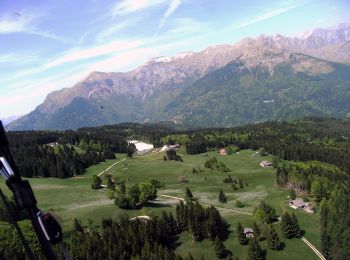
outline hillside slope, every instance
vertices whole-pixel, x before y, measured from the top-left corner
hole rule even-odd
[[[292,38],[279,35],[271,36],[262,35],[255,39],[246,38],[234,45],[222,45],[210,47],[198,53],[191,52],[181,53],[173,57],[156,57],[135,70],[125,73],[115,73],[93,72],[74,86],[50,93],[42,104],[33,111],[8,125],[9,130],[37,129],[63,129],[123,122],[154,122],[162,120],[171,120],[175,122],[217,125],[235,125],[273,119],[288,119],[305,115],[323,114],[342,117],[348,115],[349,110],[344,99],[348,98],[348,80],[349,70],[347,66],[324,60],[325,59],[350,63],[350,26],[341,24],[327,29],[316,29],[306,33],[300,38]],[[233,113],[226,115],[229,109]],[[230,106],[234,104],[235,110]]]

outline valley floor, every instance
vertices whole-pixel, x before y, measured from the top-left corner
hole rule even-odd
[[[184,162],[163,161],[163,152],[152,154],[148,156],[135,156],[131,159],[125,159],[125,154],[118,154],[116,160],[112,160],[95,165],[89,168],[84,175],[68,179],[48,179],[34,178],[30,181],[40,206],[43,210],[48,210],[56,215],[62,224],[65,231],[71,230],[74,218],[80,218],[84,224],[90,219],[97,225],[102,218],[110,217],[114,218],[126,213],[131,217],[142,215],[154,216],[159,214],[164,210],[174,212],[175,206],[178,201],[176,197],[184,198],[186,186],[190,188],[193,194],[201,203],[215,205],[229,225],[229,236],[224,242],[226,248],[241,259],[245,259],[247,254],[247,246],[243,246],[238,243],[236,232],[236,226],[239,221],[246,227],[253,227],[254,220],[251,215],[254,207],[262,200],[274,207],[279,215],[286,211],[294,212],[297,216],[301,227],[305,232],[305,238],[313,244],[316,248],[320,250],[320,227],[318,214],[309,214],[305,212],[291,209],[288,204],[288,191],[277,187],[275,183],[275,169],[259,167],[260,160],[272,160],[271,156],[263,157],[252,157],[253,151],[245,150],[233,155],[221,156],[215,151],[197,155],[187,155],[185,151],[180,149],[177,154],[181,154]],[[163,186],[158,192],[158,198],[140,210],[123,210],[114,205],[113,201],[108,199],[104,190],[91,190],[91,177],[102,172],[101,177],[106,173],[126,182],[126,186],[147,181],[152,178],[160,180]],[[319,259],[317,255],[300,239],[285,240],[280,233],[279,223],[275,223],[275,228],[278,232],[285,248],[279,251],[268,250],[265,242],[260,242],[261,246],[266,250],[266,259],[299,259],[308,260]],[[189,250],[197,258],[203,256],[207,259],[216,259],[211,241],[194,242],[188,233],[182,233],[177,241],[179,245],[176,252],[185,256]],[[223,179],[228,174],[204,168],[204,161],[213,156],[224,163],[232,170],[229,174],[233,177],[238,177],[249,185],[234,192],[230,184],[223,183]],[[225,192],[228,201],[224,204],[218,202],[218,196],[220,188]],[[178,176],[184,176],[188,179],[188,183],[178,183]],[[245,207],[239,208],[235,207],[237,199],[243,203]],[[0,182],[0,186],[5,192],[4,184]],[[192,173],[193,168],[197,169],[199,173]]]

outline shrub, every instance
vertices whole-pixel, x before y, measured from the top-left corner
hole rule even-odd
[[[187,183],[188,181],[188,179],[184,176],[179,176],[178,178],[178,182],[183,183]]]
[[[244,206],[244,205],[241,201],[237,200],[236,201],[235,206],[239,208],[245,207]]]

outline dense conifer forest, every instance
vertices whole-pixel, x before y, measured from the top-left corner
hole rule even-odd
[[[105,160],[115,158],[115,153],[126,153],[128,148],[127,140],[136,139],[152,143],[156,148],[168,144],[179,144],[185,146],[188,154],[195,154],[235,145],[237,150],[248,149],[263,151],[274,155],[273,165],[276,170],[276,184],[293,191],[306,192],[317,202],[320,209],[321,241],[322,253],[328,259],[350,259],[350,253],[350,184],[350,120],[322,118],[306,118],[295,122],[270,122],[233,128],[182,130],[167,124],[157,125],[125,124],[92,128],[85,128],[74,131],[55,132],[45,131],[8,132],[8,137],[15,160],[21,174],[27,177],[50,177],[65,178],[82,174],[87,167]],[[175,237],[182,232],[189,232],[195,241],[211,239],[218,251],[218,256],[225,253],[221,240],[225,233],[225,223],[215,208],[205,208],[189,200],[186,204],[180,203],[176,208],[176,218],[165,213],[158,219],[153,219],[147,223],[130,221],[125,217],[118,220],[102,220],[102,230],[95,230],[93,226],[82,227],[77,220],[68,245],[73,259],[115,259],[115,256],[121,256],[125,259],[182,259],[174,253]],[[0,206],[0,216],[2,221],[9,221],[6,213]],[[272,248],[279,248],[276,239],[270,243]],[[208,157],[208,167],[215,165]],[[254,241],[250,241],[249,247],[255,248]],[[288,216],[283,216],[283,220],[287,225]],[[271,229],[271,237],[275,237],[274,230]],[[3,250],[2,257],[8,257]],[[18,219],[24,218],[19,214]],[[102,250],[95,250],[98,246]]]

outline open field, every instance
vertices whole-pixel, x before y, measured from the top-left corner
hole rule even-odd
[[[264,159],[271,160],[271,157],[250,157],[255,152],[248,150],[242,151],[238,154],[221,156],[215,151],[197,155],[188,155],[182,148],[177,152],[182,155],[185,162],[163,161],[163,152],[146,156],[136,156],[132,159],[128,159],[115,165],[106,172],[125,182],[127,186],[147,181],[152,178],[159,179],[164,186],[159,190],[159,194],[181,197],[185,197],[185,188],[189,187],[196,198],[203,203],[212,204],[217,206],[251,213],[256,205],[263,200],[275,208],[280,215],[284,210],[292,211],[288,204],[288,191],[275,187],[275,169],[269,168],[261,168],[258,163]],[[104,217],[116,217],[121,214],[126,213],[131,216],[142,215],[157,215],[163,210],[173,211],[176,200],[159,196],[157,201],[140,210],[122,210],[117,207],[107,197],[103,190],[94,191],[90,188],[92,175],[100,173],[115,163],[124,159],[125,154],[117,155],[117,159],[104,162],[89,168],[84,175],[68,179],[30,179],[40,206],[45,210],[51,210],[57,215],[67,232],[72,228],[73,218],[81,218],[85,224],[89,218],[97,224]],[[231,250],[234,255],[242,259],[246,258],[247,246],[239,245],[235,232],[236,226],[239,220],[245,227],[251,227],[254,221],[251,216],[226,210],[221,210],[222,215],[230,225],[230,235],[224,243],[227,249]],[[267,250],[267,259],[318,259],[314,253],[299,239],[287,240],[280,237],[285,244],[284,250],[278,251]],[[204,256],[208,259],[215,259],[213,248],[210,241],[192,242],[188,233],[182,233],[178,240],[181,244],[176,251],[181,254],[190,251],[197,257]],[[305,237],[316,247],[320,249],[319,232],[319,220],[317,214],[311,215],[301,211],[293,210],[297,215],[301,228],[306,231]],[[216,156],[218,160],[224,162],[231,170],[230,176],[242,178],[243,183],[247,182],[249,186],[234,191],[229,184],[223,184],[223,178],[228,174],[204,168],[204,162],[212,156]],[[228,202],[224,204],[218,202],[218,193],[221,188],[228,198]],[[185,183],[178,183],[178,176],[185,176],[189,181]],[[244,203],[244,207],[238,209],[235,205],[237,199]],[[192,168],[196,168],[200,173],[192,173]],[[265,242],[261,242],[262,247],[266,249]],[[279,231],[278,222],[275,229]]]

